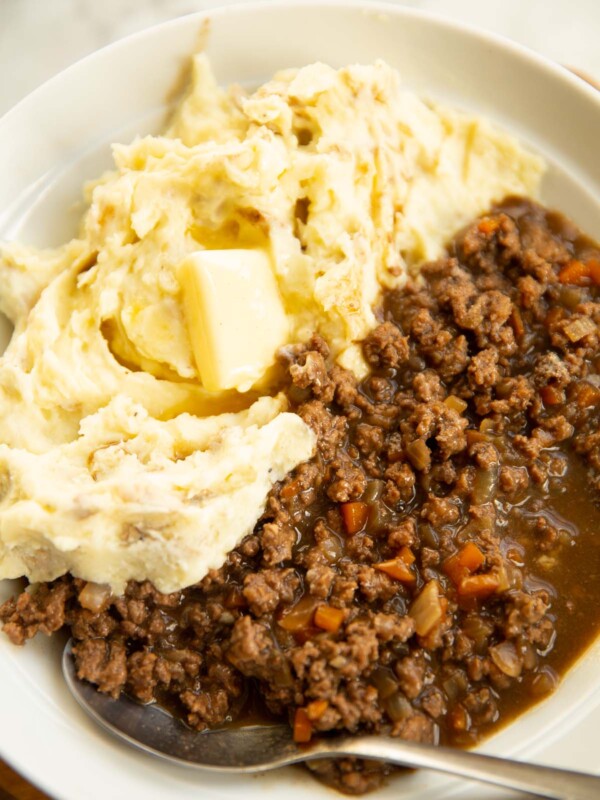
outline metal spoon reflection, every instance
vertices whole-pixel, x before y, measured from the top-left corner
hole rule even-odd
[[[97,691],[93,685],[78,679],[69,640],[65,648],[62,661],[64,677],[72,694],[85,711],[106,730],[135,747],[153,755],[187,766],[219,772],[248,773],[265,771],[308,760],[353,756],[384,761],[406,767],[430,769],[558,800],[598,800],[600,796],[600,777],[488,756],[477,753],[404,741],[381,736],[338,737],[317,739],[309,745],[298,746],[293,740],[290,727],[285,724],[261,725],[217,730],[199,733],[192,730],[155,705],[141,705],[123,696],[115,700]]]

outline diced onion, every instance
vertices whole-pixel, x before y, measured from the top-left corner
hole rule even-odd
[[[421,471],[424,470],[429,469],[431,462],[431,453],[425,441],[421,439],[417,439],[407,445],[406,450],[409,460],[414,468]]]
[[[386,699],[384,703],[385,708],[388,715],[393,722],[398,722],[412,716],[413,712],[412,706],[405,696],[399,692],[397,692]]]
[[[495,665],[505,674],[510,677],[516,678],[521,674],[522,668],[522,661],[513,642],[509,641],[505,641],[490,648],[489,653]]]
[[[497,488],[499,472],[498,463],[496,462],[486,469],[478,469],[475,476],[472,493],[472,502],[476,505],[482,505],[494,500],[497,492]]]
[[[79,594],[78,598],[81,606],[86,609],[94,613],[99,613],[107,608],[111,595],[110,585],[88,582]]]
[[[418,635],[423,636],[427,635],[440,621],[443,615],[443,609],[440,601],[439,592],[439,587],[437,581],[433,580],[427,583],[417,598],[412,604],[409,610],[409,614],[415,622],[415,629]]]
[[[596,331],[596,325],[590,317],[578,317],[567,325],[565,328],[565,332],[571,341],[572,342],[576,342],[588,335]]]
[[[545,666],[536,674],[531,682],[530,689],[531,694],[536,697],[542,697],[553,692],[557,687],[559,682],[558,677],[551,667]]]
[[[373,673],[370,678],[370,683],[377,689],[378,695],[381,700],[384,700],[393,694],[397,693],[399,688],[397,680],[394,678],[389,670],[383,667],[378,667]]]
[[[444,401],[444,404],[450,409],[455,411],[459,414],[462,414],[468,406],[468,403],[460,397],[453,395],[448,395]]]

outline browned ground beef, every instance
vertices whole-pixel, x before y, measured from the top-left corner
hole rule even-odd
[[[68,577],[21,594],[0,609],[5,632],[19,645],[39,630],[48,634],[67,625],[77,642],[75,652],[80,676],[115,696],[123,690],[144,702],[159,700],[199,730],[240,718],[261,699],[270,713],[293,720],[297,708],[303,709],[314,734],[339,730],[383,732],[409,739],[468,746],[554,688],[558,673],[591,640],[599,625],[579,578],[597,587],[600,567],[596,542],[600,459],[599,400],[598,291],[591,278],[577,276],[578,286],[558,280],[575,259],[600,262],[600,253],[565,220],[527,201],[509,200],[460,234],[444,258],[423,268],[423,280],[385,298],[382,324],[364,341],[364,354],[373,371],[362,383],[329,361],[327,345],[316,337],[306,346],[291,347],[286,354],[291,404],[318,435],[318,454],[273,489],[262,519],[221,568],[184,592],[163,596],[147,583],[130,583],[126,595],[90,610],[84,582]],[[353,794],[376,787],[386,772],[385,767],[349,760],[312,766],[320,778]],[[457,574],[449,560],[473,544],[482,561]]]

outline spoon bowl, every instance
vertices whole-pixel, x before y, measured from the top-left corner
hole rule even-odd
[[[286,724],[256,725],[223,728],[203,732],[193,731],[157,705],[143,705],[135,702],[123,694],[116,700],[99,692],[93,685],[78,678],[70,640],[64,649],[62,662],[63,672],[68,688],[82,708],[104,729],[135,747],[155,756],[186,766],[204,770],[235,773],[251,773],[267,771],[300,762],[326,758],[355,757],[386,761],[403,767],[426,768],[558,800],[596,800],[600,795],[600,777],[566,770],[562,770],[433,745],[405,741],[382,736],[338,736],[319,738],[305,746],[294,742],[291,727]]]

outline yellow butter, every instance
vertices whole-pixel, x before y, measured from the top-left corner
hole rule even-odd
[[[262,250],[230,249],[197,251],[185,258],[179,268],[178,274],[182,292],[184,309],[196,365],[203,385],[209,391],[219,391],[227,389],[249,390],[274,363],[277,349],[288,341],[289,325],[268,255]]]

